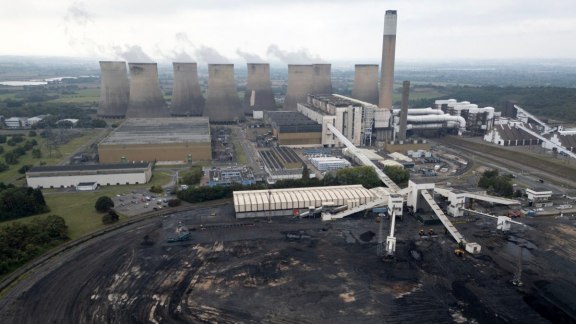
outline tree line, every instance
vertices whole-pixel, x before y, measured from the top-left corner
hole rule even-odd
[[[14,219],[37,214],[45,213],[49,211],[42,193],[40,189],[36,189],[28,187],[16,187],[12,184],[6,185],[4,183],[0,183],[0,221]]]

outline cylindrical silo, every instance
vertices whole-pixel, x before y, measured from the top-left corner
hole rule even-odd
[[[312,94],[332,94],[331,69],[331,64],[313,64],[314,73],[313,80],[313,85]]]
[[[378,93],[378,65],[372,65],[356,64],[355,67],[355,73],[353,86],[352,93],[352,98],[356,99],[377,105],[379,100]]]
[[[394,76],[395,53],[397,18],[397,10],[389,10],[385,12],[384,28],[383,45],[381,69],[380,92],[379,107],[381,108],[392,109],[392,100]]]
[[[241,103],[237,93],[237,89],[234,77],[234,64],[209,64],[209,70],[207,96],[204,112],[204,116],[209,117],[210,122],[221,123],[232,123],[244,118]]]
[[[306,98],[308,94],[312,93],[313,80],[314,76],[314,67],[311,65],[288,65],[288,81],[286,95],[284,103],[284,110],[297,111],[297,102],[306,102]]]
[[[157,63],[129,63],[130,77],[130,93],[128,109],[126,113],[126,118],[153,117],[165,117],[169,116],[160,86],[157,68]]]
[[[101,78],[100,89],[100,98],[98,110],[97,112],[98,116],[108,118],[122,118],[125,116],[128,106],[130,89],[126,65],[126,62],[122,61],[100,61]]]
[[[251,115],[253,111],[265,111],[276,110],[276,105],[271,85],[270,74],[270,67],[268,63],[247,63],[247,72],[246,91],[244,97],[244,111],[246,115]]]
[[[171,109],[171,115],[176,116],[202,116],[205,102],[205,100],[202,95],[198,79],[197,67],[197,63],[178,63],[174,62],[173,64],[174,78]]]

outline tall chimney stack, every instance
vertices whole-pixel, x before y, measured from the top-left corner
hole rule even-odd
[[[297,111],[297,102],[306,102],[307,98],[307,95],[311,93],[313,89],[314,69],[313,65],[294,65],[290,64],[288,67],[288,82],[285,100],[284,103],[284,110],[293,111]]]
[[[385,14],[384,25],[383,48],[382,55],[381,72],[380,89],[379,108],[392,109],[392,100],[394,76],[395,53],[397,21],[397,10],[387,10]]]
[[[197,63],[179,63],[173,62],[174,79],[172,95],[171,116],[202,116],[205,101],[202,95],[198,79],[197,67]]]
[[[399,128],[399,132],[397,138],[398,140],[403,141],[406,139],[407,120],[408,112],[408,107],[410,87],[410,81],[403,81],[402,96],[401,109],[400,113]]]
[[[168,117],[168,110],[166,106],[160,86],[157,68],[157,63],[128,63],[131,77],[130,82],[130,92],[129,103],[126,115],[127,118],[153,117]]]
[[[378,104],[378,69],[379,69],[378,65],[370,65],[356,64],[355,67],[355,73],[353,86],[352,93],[352,98],[354,98],[366,102],[374,104]]]
[[[242,109],[242,105],[237,93],[237,89],[234,77],[234,64],[208,64],[209,74],[207,94],[206,105],[204,112],[204,116],[209,117],[210,122],[221,123],[233,123],[243,119],[244,115]]]
[[[331,64],[313,64],[314,73],[313,76],[312,89],[311,93],[316,94],[333,94],[332,88],[331,75]]]
[[[244,97],[244,114],[251,115],[255,111],[265,111],[276,110],[276,105],[271,85],[270,74],[270,67],[268,63],[247,63],[247,78],[246,91]]]
[[[101,61],[100,64],[101,75],[100,94],[100,100],[98,110],[97,112],[98,116],[108,118],[122,118],[125,116],[128,106],[130,88],[126,65],[126,62],[122,61]]]

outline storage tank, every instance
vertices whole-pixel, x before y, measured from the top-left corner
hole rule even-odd
[[[130,86],[127,73],[126,62],[122,61],[99,61],[101,74],[99,107],[97,113],[98,116],[108,118],[124,118],[128,107]]]
[[[209,74],[206,105],[204,111],[204,116],[209,117],[210,122],[219,123],[233,123],[244,118],[241,103],[237,93],[237,89],[234,77],[234,64],[209,64]]]
[[[130,72],[130,92],[128,108],[126,114],[126,118],[159,117],[168,117],[169,115],[159,83],[157,67],[157,63],[128,63]]]
[[[202,95],[198,79],[197,64],[195,63],[178,63],[174,62],[173,64],[174,78],[171,111],[172,116],[202,116],[205,104],[205,100]]]
[[[276,105],[271,85],[270,74],[270,67],[268,63],[247,63],[247,78],[246,89],[244,97],[244,113],[247,115],[252,115],[254,111],[265,111],[276,110]]]

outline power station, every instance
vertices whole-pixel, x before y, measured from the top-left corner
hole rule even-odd
[[[244,115],[241,103],[237,93],[237,89],[234,77],[234,64],[209,64],[208,68],[209,72],[206,106],[204,112],[204,116],[209,117],[210,123],[234,123],[244,119]]]
[[[397,10],[388,10],[385,14],[384,26],[383,45],[381,67],[380,94],[379,101],[379,108],[392,109],[392,99],[394,79],[395,52],[396,40],[397,18]]]
[[[253,111],[265,111],[276,110],[276,105],[270,79],[270,65],[267,63],[247,63],[247,73],[246,90],[244,96],[244,113],[248,115],[252,115]]]
[[[120,61],[101,61],[100,64],[101,73],[100,92],[100,100],[97,114],[101,117],[108,118],[122,118],[125,116],[128,107],[130,87],[127,73],[126,62]]]
[[[284,110],[293,111],[297,111],[297,103],[306,101],[306,96],[311,92],[314,79],[314,67],[311,65],[299,65],[289,64],[288,67],[287,88],[284,103]]]
[[[165,117],[169,116],[168,110],[166,106],[160,86],[157,67],[157,63],[128,63],[130,74],[130,92],[128,108],[126,114],[126,118],[149,117]]]
[[[171,115],[174,116],[202,116],[205,104],[205,100],[202,95],[198,78],[197,63],[173,63],[174,79],[172,94]]]
[[[332,88],[331,73],[331,64],[313,64],[314,74],[313,73],[312,89],[311,93],[316,94],[332,94],[333,92]]]

